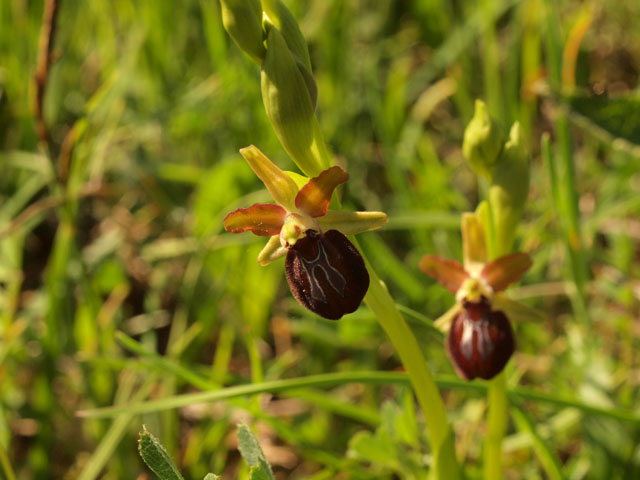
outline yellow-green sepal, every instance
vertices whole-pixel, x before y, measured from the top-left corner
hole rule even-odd
[[[287,249],[281,246],[280,236],[272,236],[269,240],[265,246],[259,254],[257,260],[259,265],[264,266],[268,265],[274,261],[286,255]]]
[[[463,266],[469,271],[473,271],[476,265],[481,265],[487,262],[487,253],[485,235],[482,218],[477,213],[471,212],[466,212],[462,214],[461,225],[463,248]]]
[[[328,210],[324,216],[317,217],[316,220],[324,232],[333,229],[338,230],[346,235],[350,235],[378,229],[388,222],[388,216],[383,212],[352,212],[332,210]]]
[[[295,199],[299,189],[293,179],[272,162],[256,147],[252,145],[239,150],[241,154],[255,173],[263,182],[275,201],[289,212],[296,212]]]

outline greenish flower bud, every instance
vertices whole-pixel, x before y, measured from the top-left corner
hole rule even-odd
[[[259,0],[221,0],[221,7],[222,19],[224,27],[236,44],[252,58],[256,63],[261,64],[265,57],[265,49],[263,44],[264,34],[262,27],[262,9]]]
[[[511,129],[509,139],[504,146],[504,150],[492,172],[493,179],[489,194],[495,230],[496,252],[501,255],[510,252],[515,234],[516,228],[520,220],[529,191],[529,160],[521,136],[519,123],[517,121]]]
[[[487,110],[485,103],[480,100],[476,100],[474,116],[465,130],[463,142],[463,154],[476,174],[485,176],[491,181],[491,172],[501,152],[504,141],[504,135],[500,127],[490,116]]]
[[[313,76],[311,72],[298,58],[294,56],[297,65],[302,75],[307,87],[314,110],[317,105],[317,96],[318,94],[317,85]]]
[[[268,21],[280,31],[289,49],[297,59],[304,64],[311,73],[311,64],[307,45],[302,33],[294,16],[280,0],[262,0],[261,4]]]
[[[322,163],[322,159],[315,153],[317,149],[315,143],[315,111],[307,85],[298,65],[279,30],[274,25],[268,29],[267,38],[267,50],[261,73],[261,86],[263,100],[266,112],[278,138],[285,149],[301,170],[308,176],[315,176],[327,167]]]
[[[283,3],[279,0],[262,0],[262,4],[264,11],[264,30],[268,32],[271,27],[275,26],[281,34],[294,58],[306,83],[314,109],[316,108],[317,100],[317,85],[313,77],[310,59],[306,42],[295,18]]]

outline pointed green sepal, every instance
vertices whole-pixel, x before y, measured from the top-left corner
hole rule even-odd
[[[225,29],[237,45],[257,63],[261,64],[265,57],[266,51],[263,44],[264,38],[264,33],[262,27],[262,9],[259,0],[221,0],[221,7],[222,21]]]
[[[517,323],[530,322],[539,323],[544,322],[547,318],[545,313],[537,309],[528,306],[515,300],[511,299],[504,294],[496,294],[492,300],[492,307],[496,310],[503,311],[510,321]]]
[[[484,102],[476,99],[474,116],[466,128],[464,133],[463,146],[463,153],[472,168],[478,175],[482,175],[491,180],[491,176],[493,168],[502,150],[504,142],[504,135],[498,124],[491,118]]]
[[[288,211],[295,211],[295,199],[299,189],[293,179],[271,161],[256,147],[252,145],[241,149],[240,152],[252,169],[265,185],[274,200]]]
[[[452,321],[457,315],[461,311],[462,307],[461,303],[456,302],[444,314],[437,318],[434,322],[434,326],[444,333],[448,332],[451,326]]]
[[[259,254],[257,260],[259,265],[264,266],[268,265],[274,261],[286,255],[287,249],[281,246],[280,236],[272,236],[269,240],[265,246]]]
[[[351,235],[373,230],[380,228],[388,222],[388,216],[383,212],[371,212],[367,211],[361,212],[355,212],[328,210],[326,214],[316,219],[322,230],[327,231],[332,229],[337,230],[346,235]]]

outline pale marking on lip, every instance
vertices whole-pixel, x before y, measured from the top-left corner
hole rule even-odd
[[[490,323],[483,317],[475,321],[467,317],[463,318],[462,328],[463,330],[460,343],[460,350],[467,361],[471,361],[475,345],[482,360],[485,361],[491,354],[494,347],[491,341],[489,331]]]
[[[301,261],[301,265],[310,280],[311,297],[316,300],[323,302],[327,301],[326,295],[315,274],[316,269],[320,269],[324,272],[328,282],[331,286],[343,299],[345,295],[346,281],[343,275],[336,268],[331,265],[322,241],[318,238],[317,242],[318,248],[318,254],[314,259],[308,260],[300,253],[298,253]]]

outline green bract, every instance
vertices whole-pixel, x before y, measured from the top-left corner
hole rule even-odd
[[[529,190],[529,170],[528,157],[522,142],[519,124],[516,122],[511,129],[509,139],[505,145],[503,152],[493,171],[493,179],[489,194],[493,218],[495,234],[496,250],[500,252],[510,251],[515,235],[515,231],[522,214]]]
[[[296,20],[291,13],[280,0],[262,0],[261,4],[267,21],[278,29],[282,35],[289,49],[295,57],[297,57],[308,70],[311,71],[311,66],[310,59],[306,42]]]
[[[221,0],[221,7],[222,19],[224,27],[236,44],[250,56],[256,63],[261,64],[265,56],[265,49],[263,44],[264,34],[262,27],[262,9],[258,0]]]
[[[315,109],[304,77],[299,68],[298,63],[289,49],[282,35],[274,25],[268,28],[266,57],[262,65],[261,80],[262,96],[266,112],[278,138],[285,149],[295,162],[306,175],[314,176],[329,167],[318,154],[314,154],[315,132]]]
[[[474,116],[465,130],[463,142],[463,153],[473,170],[479,175],[483,175],[491,181],[493,167],[494,167],[502,150],[504,141],[504,135],[498,124],[490,117],[484,102],[476,99]]]

